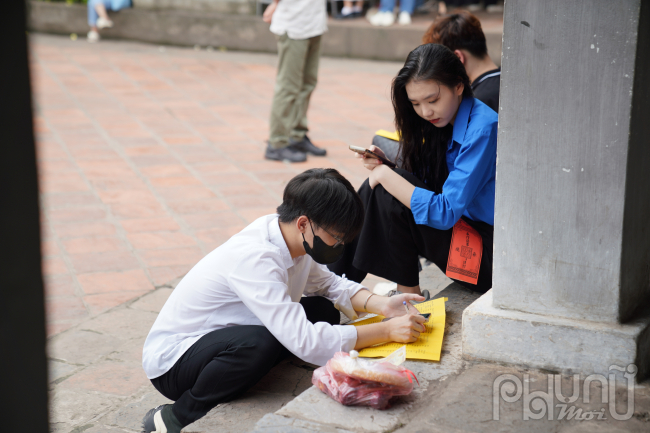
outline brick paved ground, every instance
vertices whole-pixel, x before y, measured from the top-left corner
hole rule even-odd
[[[274,82],[276,57],[272,55],[210,52],[123,42],[104,42],[94,45],[61,37],[33,35],[31,49],[43,221],[43,246],[49,337],[99,314],[141,296],[183,275],[203,256],[259,216],[273,212],[281,200],[284,184],[297,173],[312,167],[335,167],[358,187],[367,174],[347,148],[348,144],[368,145],[375,129],[391,127],[392,117],[388,94],[391,78],[398,68],[397,64],[324,59],[309,113],[312,141],[328,149],[328,158],[310,157],[306,163],[294,164],[267,161],[262,158]]]

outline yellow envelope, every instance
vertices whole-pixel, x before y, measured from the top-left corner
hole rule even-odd
[[[359,356],[368,358],[381,357],[386,357],[402,346],[406,346],[406,359],[414,359],[438,361],[439,362],[444,334],[446,315],[445,310],[445,303],[448,298],[439,298],[415,305],[415,308],[421,313],[432,313],[425,325],[426,331],[420,334],[419,338],[416,342],[407,344],[399,343],[387,343],[366,348],[359,351]],[[374,317],[353,323],[354,326],[361,326],[379,322],[385,318],[381,314]]]

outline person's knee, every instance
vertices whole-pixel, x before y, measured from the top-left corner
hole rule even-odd
[[[264,353],[271,356],[278,353],[282,350],[283,346],[265,326],[255,326],[247,340],[247,346],[260,353]]]

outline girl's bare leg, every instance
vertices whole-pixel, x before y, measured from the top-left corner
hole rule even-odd
[[[103,4],[100,3],[95,5],[95,9],[98,15],[102,18],[108,20],[109,18],[104,4]]]
[[[419,285],[411,287],[407,286],[399,285],[398,283],[397,288],[397,290],[403,293],[411,293],[420,295],[421,293],[420,287]]]

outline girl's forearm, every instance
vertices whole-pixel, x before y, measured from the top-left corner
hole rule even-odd
[[[410,209],[411,207],[411,197],[416,187],[406,180],[396,172],[387,167],[383,168],[379,177],[379,181],[387,192],[388,192],[404,205]]]
[[[360,326],[356,326],[357,334],[357,341],[354,348],[356,350],[391,341],[390,340],[389,335],[389,329],[386,322],[381,322],[368,325]]]

